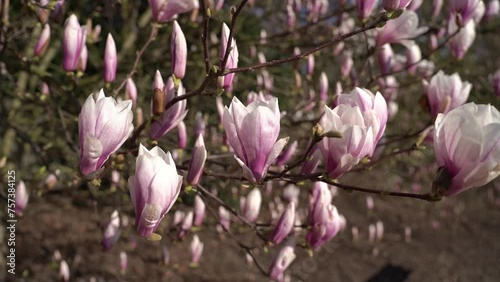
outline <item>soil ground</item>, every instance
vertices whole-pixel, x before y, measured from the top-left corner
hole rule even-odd
[[[333,202],[347,219],[347,228],[311,258],[303,248],[296,248],[297,258],[288,270],[292,281],[368,281],[409,282],[500,281],[500,180],[479,189],[474,189],[436,203],[407,199],[374,196],[375,204],[373,211],[367,212],[366,195],[339,191]],[[199,266],[195,268],[189,266],[190,257],[189,246],[193,234],[188,234],[183,241],[174,240],[176,230],[168,232],[165,227],[172,221],[171,217],[165,218],[160,230],[164,233],[162,241],[154,242],[134,236],[133,215],[129,207],[122,207],[130,217],[130,226],[122,232],[121,238],[110,251],[104,252],[101,247],[102,226],[112,212],[113,201],[104,199],[93,200],[88,190],[80,189],[48,194],[40,198],[32,196],[23,217],[18,220],[17,239],[17,276],[7,275],[7,281],[58,281],[59,268],[52,255],[57,249],[70,266],[72,281],[107,281],[169,281],[174,282],[207,281],[271,281],[254,266],[247,263],[243,251],[228,236],[219,236],[214,227],[214,219],[209,213],[206,220],[210,225],[204,225],[197,233],[204,244],[204,252]],[[384,223],[385,235],[381,241],[373,243],[368,242],[368,225],[380,220]],[[265,270],[269,267],[277,248],[271,248],[270,253],[258,252],[257,257]],[[249,230],[235,227],[237,237],[246,243],[258,242]],[[128,255],[128,268],[125,274],[120,272],[119,251],[125,251]],[[366,178],[346,178],[353,184],[372,183],[373,172]],[[162,247],[166,243],[170,252],[170,261],[168,265],[162,264]],[[351,230],[354,225],[359,229],[359,239],[354,243]],[[410,242],[404,235],[406,226],[412,229]],[[300,197],[307,197],[307,192],[303,191]],[[297,241],[302,244],[303,236]]]

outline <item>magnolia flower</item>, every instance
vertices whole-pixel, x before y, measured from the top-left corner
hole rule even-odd
[[[207,151],[205,147],[204,138],[203,140],[203,135],[199,134],[197,139],[195,145],[193,149],[192,158],[190,162],[187,180],[191,185],[195,185],[199,183],[203,172],[205,163],[207,156]]]
[[[260,190],[257,188],[253,188],[247,196],[246,198],[241,196],[240,201],[240,208],[242,216],[248,220],[250,222],[255,222],[259,216],[261,204],[262,202],[262,198]]]
[[[474,41],[476,36],[475,25],[476,27],[475,21],[468,21],[468,23],[455,34],[457,31],[460,27],[457,24],[453,13],[448,20],[448,33],[451,37],[451,35],[456,34],[449,40],[448,46],[452,55],[459,60],[462,59]]]
[[[196,195],[194,201],[194,212],[195,212],[193,224],[196,226],[200,226],[202,224],[205,217],[205,214],[206,206],[204,202],[201,198],[200,196]]]
[[[219,206],[219,221],[220,225],[224,227],[224,229],[229,230],[230,226],[231,216],[230,212],[225,208],[223,206]]]
[[[37,43],[34,50],[34,55],[37,56],[42,56],[45,52],[50,42],[51,31],[50,26],[49,24],[45,24],[41,34]]]
[[[484,185],[500,175],[500,112],[494,107],[490,105],[477,105],[473,103],[467,103],[445,114],[439,114],[435,122],[434,143],[436,162],[444,172],[438,181],[437,193],[446,196],[452,196],[468,189]]]
[[[156,22],[161,23],[169,21],[176,18],[178,14],[185,13],[198,8],[199,4],[198,0],[148,0],[151,7],[153,19]]]
[[[363,20],[369,18],[374,8],[378,1],[374,0],[356,0],[356,5],[358,12],[358,17]]]
[[[15,195],[15,212],[17,216],[22,215],[22,213],[26,206],[29,198],[29,194],[27,191],[25,183],[21,180],[18,184],[16,188]]]
[[[259,101],[255,101],[245,107],[235,96],[229,107],[225,109],[223,123],[227,138],[236,155],[235,158],[244,170],[244,174],[250,181],[255,182],[262,180],[267,172],[268,168],[275,160],[283,149],[289,138],[284,138],[277,141],[280,129],[280,113],[277,99],[272,97],[269,102]]]
[[[73,71],[76,69],[82,48],[85,43],[86,36],[85,31],[80,25],[76,16],[73,13],[65,22],[63,38],[63,67],[65,71]]]
[[[69,267],[66,261],[64,260],[63,259],[60,263],[59,276],[62,281],[67,282],[69,281],[70,276],[70,272]]]
[[[313,191],[311,201],[311,205],[309,213],[309,220],[312,227],[306,236],[306,240],[311,247],[318,249],[326,242],[333,238],[342,228],[345,223],[345,219],[339,215],[335,206],[331,204],[332,195],[325,182],[316,182],[313,187]]]
[[[500,12],[500,1],[498,0],[490,0],[488,3],[486,8],[485,9],[485,13],[483,19],[483,21],[489,21],[496,17]]]
[[[178,197],[182,183],[182,177],[177,174],[177,170],[174,162],[171,156],[170,152],[165,153],[161,148],[155,147],[149,151],[141,144],[139,148],[139,152],[136,163],[136,170],[134,175],[129,178],[128,183],[132,201],[136,212],[136,227],[138,232],[141,236],[148,237],[156,230],[160,222],[164,216],[171,208]]]
[[[117,63],[117,52],[115,42],[112,35],[109,33],[107,37],[107,38],[104,57],[104,81],[108,83],[110,83],[114,81],[116,77]]]
[[[433,76],[427,87],[426,93],[431,110],[432,116],[435,117],[440,113],[445,114],[455,108],[465,103],[469,95],[472,85],[466,81],[462,82],[458,72],[451,75],[447,75],[440,71],[435,75]]]
[[[395,63],[394,54],[390,44],[389,45],[388,43],[383,45],[378,48],[377,57],[380,70],[381,74],[386,75],[390,73]]]
[[[437,18],[441,12],[443,4],[443,0],[433,0],[433,11],[432,15],[433,19]]]
[[[383,0],[383,8],[388,11],[392,11],[405,8],[409,5],[412,0]]]
[[[137,88],[134,82],[131,77],[129,77],[126,82],[125,95],[126,99],[128,99],[132,100],[132,107],[134,108],[136,107],[137,97]]]
[[[84,43],[79,57],[76,70],[80,72],[85,72],[87,64],[88,58],[88,50],[86,44]]]
[[[193,239],[190,245],[191,257],[191,262],[195,264],[199,263],[203,250],[204,244],[200,241],[198,236],[195,234],[194,236],[193,234]]]
[[[281,166],[285,165],[293,156],[295,153],[298,146],[298,141],[296,140],[292,143],[284,150],[282,152],[278,157],[276,160],[276,165]]]
[[[294,243],[289,243],[284,246],[279,252],[277,256],[272,263],[268,272],[271,278],[277,281],[283,281],[284,277],[284,272],[293,261],[296,257],[294,250]]]
[[[270,241],[274,243],[274,244],[278,244],[282,242],[288,235],[291,231],[293,227],[295,220],[295,204],[292,200],[288,205],[284,212],[282,214],[271,236]]]
[[[185,99],[177,102],[173,105],[167,109],[166,106],[177,96],[184,94],[185,90],[180,81],[179,85],[177,90],[175,89],[174,84],[172,77],[169,77],[166,84],[163,89],[159,89],[164,93],[164,100],[163,106],[165,110],[161,114],[160,118],[152,122],[148,136],[153,139],[158,139],[162,137],[167,133],[178,125],[185,117],[187,113],[186,108],[187,103]],[[157,82],[157,79],[155,77],[155,89],[157,83],[161,88],[163,82]],[[157,76],[159,73],[157,70]]]
[[[187,45],[186,40],[184,34],[176,20],[173,25],[174,25],[173,29],[170,43],[172,64],[172,72],[176,78],[182,79],[185,76],[187,57]]]
[[[421,62],[422,56],[421,50],[419,46],[413,41],[408,41],[405,45],[407,49],[406,54],[406,66],[408,69],[408,73],[415,75],[420,62]]]
[[[411,0],[413,1],[409,1],[407,8],[408,10],[415,11],[423,4],[423,0]]]
[[[224,69],[236,68],[238,64],[239,54],[235,39],[233,36],[231,43],[228,43],[229,39],[230,30],[224,22],[222,28],[221,48],[220,57],[221,63],[223,62],[227,48],[232,48],[229,52],[229,56]],[[219,78],[219,86],[225,89],[225,90],[229,89],[232,84],[233,78],[234,80],[235,73],[231,73]]]
[[[320,144],[316,144],[311,151],[311,152],[306,159],[303,164],[301,169],[301,173],[304,174],[313,174],[320,163],[321,162],[322,154],[320,147],[321,147]]]
[[[120,221],[119,214],[117,210],[114,210],[112,214],[109,222],[105,229],[102,241],[101,242],[102,247],[103,245],[104,250],[108,250],[115,244],[119,237],[120,233]]]
[[[80,172],[85,176],[97,171],[101,168],[108,159],[110,155],[119,149],[133,131],[133,124],[132,126],[133,114],[131,108],[133,103],[129,100],[122,101],[117,103],[113,97],[106,97],[102,89],[99,93],[91,94],[87,99],[82,108],[79,118],[80,159]]]
[[[121,251],[120,254],[120,268],[122,273],[125,273],[127,269],[128,264],[128,260],[127,255],[125,251]]]
[[[347,172],[363,158],[368,155],[372,154],[374,149],[374,131],[370,121],[378,121],[374,112],[369,112],[364,115],[359,107],[341,104],[333,110],[325,105],[325,112],[319,124],[324,128],[324,132],[336,131],[342,134],[342,138],[323,138],[319,144],[325,163],[326,170],[330,178],[337,178]]]
[[[401,43],[403,40],[412,39],[426,32],[429,29],[426,27],[422,27],[418,28],[419,21],[418,16],[415,12],[411,11],[405,11],[402,15],[397,18],[393,20],[388,21],[386,25],[381,29],[378,30],[375,40],[377,46],[381,46],[387,43]]]
[[[479,0],[448,0],[449,6],[449,10],[452,14],[456,13],[460,15],[461,24],[465,25],[471,20],[476,20],[476,23],[481,19],[485,11],[485,6],[483,1]],[[476,18],[480,18],[477,21]]]
[[[350,94],[340,94],[338,97],[338,104],[348,105],[352,107],[359,107],[363,114],[363,118],[365,121],[366,126],[370,126],[373,132],[374,143],[372,150],[369,154],[371,156],[378,142],[384,133],[388,117],[388,110],[385,98],[378,92],[374,95],[370,90],[356,87]]]

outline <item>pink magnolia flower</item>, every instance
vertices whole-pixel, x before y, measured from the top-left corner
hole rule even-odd
[[[170,107],[164,111],[161,115],[159,119],[152,122],[149,133],[149,137],[153,139],[159,139],[167,133],[178,125],[185,117],[187,113],[186,108],[187,103],[186,100],[181,100]],[[163,90],[165,96],[164,103],[165,109],[169,102],[177,96],[184,94],[185,90],[180,81],[179,85],[177,90],[175,89],[174,84],[172,77],[169,77],[165,86]],[[162,82],[157,84],[161,87]],[[155,77],[155,86],[157,80]],[[159,73],[157,71],[157,76]]]
[[[86,44],[84,43],[79,57],[76,70],[81,72],[85,72],[87,64],[88,58],[88,50]]]
[[[411,0],[413,1],[409,1],[407,8],[408,10],[415,11],[423,4],[423,0]]]
[[[70,276],[70,272],[69,267],[66,261],[64,260],[63,259],[60,263],[59,276],[62,281],[67,282],[69,281]]]
[[[166,22],[176,18],[178,14],[185,13],[198,8],[199,4],[198,0],[149,0],[149,4],[150,4],[154,21],[160,23]]]
[[[178,148],[183,149],[186,147],[187,143],[187,137],[186,126],[184,122],[182,120],[178,125],[177,127],[178,131]]]
[[[276,160],[276,165],[281,166],[285,165],[293,156],[295,153],[298,146],[298,141],[296,140],[292,143],[284,150],[282,152]]]
[[[426,27],[422,27],[418,28],[419,21],[418,16],[415,12],[411,11],[404,11],[402,15],[397,18],[393,20],[389,20],[385,26],[381,29],[377,30],[377,34],[375,39],[377,46],[381,46],[387,43],[400,43],[404,40],[412,39],[426,32],[429,29]]]
[[[443,5],[443,0],[433,0],[433,11],[432,15],[433,19],[437,18],[441,12]]]
[[[490,0],[487,5],[485,9],[485,13],[483,19],[483,21],[489,21],[495,18],[500,12],[500,1],[498,0]]]
[[[17,216],[22,215],[22,213],[26,206],[28,202],[29,197],[29,193],[27,191],[25,183],[21,180],[18,184],[16,188],[15,195],[15,212]]]
[[[262,202],[262,198],[260,190],[257,188],[253,188],[247,196],[246,198],[241,196],[240,201],[240,208],[242,216],[248,220],[250,222],[255,222],[259,216],[261,204]]]
[[[464,26],[471,20],[475,20],[477,23],[481,19],[485,11],[485,6],[483,0],[452,0],[448,1],[450,13],[454,14],[456,13],[460,15],[461,22]]]
[[[192,158],[189,165],[187,180],[191,185],[195,185],[199,183],[204,169],[205,163],[207,156],[207,151],[205,147],[204,138],[203,140],[203,135],[199,134],[194,146],[192,154]]]
[[[245,107],[235,96],[229,107],[225,109],[223,123],[227,138],[236,155],[235,158],[244,170],[244,174],[250,181],[255,182],[262,180],[267,172],[268,168],[275,160],[283,149],[289,138],[284,138],[277,141],[280,130],[280,113],[277,99],[272,97],[269,102],[259,101],[255,101]]]
[[[109,250],[117,241],[119,237],[120,233],[120,221],[119,214],[117,210],[114,210],[112,214],[109,222],[105,229],[102,241],[101,242],[102,247],[103,245],[104,250]]]
[[[453,56],[458,59],[462,59],[474,41],[476,36],[476,31],[475,29],[476,25],[474,21],[468,21],[468,23],[455,34],[456,31],[460,28],[457,24],[455,18],[454,14],[451,14],[448,20],[448,31],[447,29],[449,35],[456,34],[449,40],[448,46],[452,55]]]
[[[223,229],[229,230],[230,226],[231,219],[231,215],[229,211],[225,208],[223,206],[219,206],[219,223],[225,228]]]
[[[383,45],[378,48],[377,57],[380,70],[381,74],[385,75],[389,74],[392,70],[395,64],[395,60],[394,56],[395,56],[390,44],[389,45],[388,43]]]
[[[270,241],[274,243],[274,244],[278,244],[282,242],[288,235],[291,231],[294,225],[295,219],[295,204],[292,200],[287,206],[287,207],[281,216],[271,236]]]
[[[370,90],[356,87],[350,94],[340,94],[338,97],[338,104],[344,104],[353,107],[359,107],[362,113],[366,125],[371,127],[374,139],[373,150],[368,154],[371,156],[378,142],[384,133],[388,117],[388,110],[385,98],[378,92],[374,95]]]
[[[73,13],[65,22],[63,38],[63,67],[65,71],[73,71],[76,69],[82,48],[85,43],[86,35],[85,30],[81,28],[77,18]]]
[[[132,107],[134,108],[136,107],[137,99],[137,88],[134,82],[130,76],[128,79],[127,77],[125,92],[125,98],[128,99],[132,100]]]
[[[374,0],[356,0],[356,5],[358,12],[358,17],[363,20],[369,18],[374,8],[378,1]]]
[[[201,197],[197,195],[195,196],[194,205],[194,209],[195,215],[194,213],[194,218],[193,222],[194,226],[201,226],[205,217],[206,206],[204,202],[201,198]]]
[[[104,81],[108,83],[110,83],[114,81],[116,77],[117,63],[117,52],[115,42],[112,35],[109,33],[107,37],[107,38],[104,57]]]
[[[408,73],[414,75],[416,74],[418,66],[421,61],[422,57],[421,49],[420,48],[414,41],[408,41],[405,45],[407,49],[406,54],[406,66],[408,69]]]
[[[426,93],[431,110],[432,117],[436,117],[440,112],[445,114],[455,108],[463,104],[467,101],[472,85],[466,81],[462,82],[458,72],[451,75],[447,75],[440,71],[432,77],[430,82],[427,87]]]
[[[185,76],[187,57],[187,45],[186,40],[184,34],[176,20],[173,25],[174,25],[171,38],[170,44],[171,52],[172,68],[172,72],[176,78],[182,79]]]
[[[341,104],[333,110],[325,105],[325,113],[320,122],[321,126],[324,128],[324,132],[335,131],[342,133],[342,138],[325,138],[319,143],[325,163],[326,170],[330,178],[337,178],[348,171],[362,159],[373,152],[374,148],[374,130],[370,121],[378,121],[374,112],[367,113],[366,119],[359,106],[350,106],[345,104]]]
[[[230,30],[225,23],[223,23],[222,30],[221,41],[220,39],[221,45],[220,60],[223,61],[227,48],[231,48],[228,59],[225,66],[225,69],[235,68],[238,66],[239,54],[235,39],[233,38],[230,44],[228,43]],[[219,86],[225,89],[225,90],[229,89],[232,84],[233,78],[234,80],[235,73],[231,73],[219,78]]]
[[[136,227],[138,232],[141,236],[148,237],[156,230],[160,222],[173,205],[178,197],[182,183],[182,177],[177,174],[177,170],[174,162],[171,156],[170,152],[165,153],[161,148],[155,147],[149,151],[141,144],[139,148],[139,154],[136,161],[136,169],[135,174],[129,178],[128,183],[131,197],[136,213]]]
[[[37,56],[43,56],[50,42],[51,31],[50,26],[49,24],[45,24],[41,34],[37,43],[34,50],[34,55]]]
[[[388,11],[392,11],[405,8],[409,5],[412,0],[383,0],[383,8]]]
[[[198,235],[194,234],[196,235],[193,235],[193,239],[190,245],[191,257],[191,262],[195,264],[199,263],[203,250],[204,245],[199,239]]]
[[[273,261],[268,272],[271,278],[277,281],[284,281],[284,273],[285,271],[293,261],[296,257],[294,250],[294,242],[290,242],[285,245],[279,252],[277,256]]]
[[[320,76],[319,87],[319,92],[320,100],[322,101],[326,101],[328,97],[328,89],[329,85],[328,78],[325,72],[322,72]]]
[[[484,185],[500,175],[500,112],[494,107],[490,105],[477,105],[473,103],[467,103],[445,114],[439,114],[435,122],[434,145],[436,161],[439,166],[444,168],[446,178],[439,183],[438,193],[447,196],[453,196],[468,189]]]
[[[119,149],[133,131],[133,114],[131,110],[132,104],[131,100],[127,100],[117,103],[113,97],[106,97],[102,89],[99,93],[91,94],[87,99],[82,108],[79,118],[80,159],[80,172],[85,176],[97,171],[101,168],[108,159],[110,155]]]
[[[314,182],[312,189],[312,193],[310,199],[310,205],[308,219],[311,226],[312,227],[306,236],[306,240],[311,247],[318,249],[326,242],[332,239],[345,225],[345,218],[337,213],[337,209],[331,203],[333,195],[327,184],[323,182]]]

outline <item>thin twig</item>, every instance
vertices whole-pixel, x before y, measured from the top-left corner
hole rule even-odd
[[[138,65],[142,56],[148,47],[156,38],[158,31],[159,25],[155,23],[153,23],[150,34],[148,39],[140,50],[136,55],[136,57],[133,65],[131,70],[130,71],[121,83],[118,88],[116,88],[113,92],[113,97],[116,97],[121,90],[125,85],[128,79],[129,78],[130,78],[134,75],[137,70]]]
[[[337,36],[334,39],[321,44],[318,46],[308,51],[302,53],[298,55],[292,56],[287,58],[279,59],[246,67],[234,68],[228,70],[223,74],[235,73],[240,72],[251,71],[263,68],[279,65],[299,60],[305,58],[309,55],[319,51],[325,48],[342,41],[353,36],[376,27],[380,24],[389,20],[385,13],[376,20],[370,24],[366,26],[345,34]]]

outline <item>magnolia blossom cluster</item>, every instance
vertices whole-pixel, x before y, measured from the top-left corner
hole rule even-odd
[[[208,123],[201,112],[196,114],[194,145],[189,149],[188,126],[183,121],[188,113],[186,93],[182,80],[186,74],[188,52],[186,39],[178,22],[174,20],[178,15],[198,8],[198,1],[149,0],[155,23],[173,22],[172,34],[170,40],[171,74],[165,83],[160,72],[156,72],[152,88],[151,119],[148,135],[151,140],[161,139],[175,128],[178,129],[178,147],[192,153],[189,163],[178,167],[173,160],[182,155],[163,151],[160,147],[147,148],[140,143],[135,161],[135,172],[128,179],[128,186],[135,213],[135,224],[139,236],[154,238],[160,223],[178,199],[184,179],[189,188],[200,188],[208,153],[205,144],[205,136],[209,136]],[[424,80],[425,92],[435,124],[433,136],[436,161],[440,168],[434,184],[434,193],[438,196],[451,196],[471,188],[483,185],[500,175],[500,113],[491,105],[465,104],[472,88],[471,83],[462,80],[458,74],[447,75],[440,70],[428,82]],[[375,150],[385,131],[390,109],[385,97],[380,93],[357,87],[347,95],[338,90],[333,109],[327,105],[329,88],[328,75],[323,71],[319,77],[319,98],[324,112],[316,128],[311,150],[302,164],[301,173],[307,176],[316,170],[322,161],[329,179],[338,179],[366,158],[376,158]],[[285,165],[300,148],[297,140],[285,149],[289,138],[280,138],[282,114],[278,105],[278,99],[267,92],[249,93],[246,106],[234,95],[229,107],[224,107],[221,98],[217,97],[217,111],[231,151],[242,170],[242,174],[253,186],[245,196],[240,198],[238,218],[253,226],[259,219],[263,198],[259,185],[264,183],[273,164],[286,174]],[[79,115],[80,173],[88,179],[97,178],[111,157],[132,134],[132,109],[137,102],[138,90],[131,77],[127,77],[125,84],[126,100],[117,102],[114,98],[105,96],[103,91],[89,95]],[[375,32],[375,45],[382,78],[379,84],[390,101],[395,103],[397,84],[396,78],[390,74],[406,67],[410,75],[416,75],[423,62],[420,48],[414,40],[429,29],[419,26],[419,19],[415,11],[423,1],[383,1],[383,7],[392,14],[402,12],[399,17],[389,21]],[[273,231],[266,238],[270,245],[284,243],[269,269],[269,277],[283,281],[285,271],[295,258],[294,228],[302,221],[299,206],[299,188],[290,184],[282,193],[288,202],[271,211]],[[308,212],[306,241],[311,248],[317,249],[336,236],[346,225],[345,219],[332,203],[332,189],[324,182],[313,182]],[[449,1],[448,33],[453,35],[448,44],[454,57],[462,58],[474,39],[476,26],[484,15],[484,2],[472,1]],[[86,64],[85,31],[74,14],[66,20],[63,41],[63,68],[67,71],[81,70],[82,64]],[[208,205],[200,195],[195,194],[193,210],[184,213],[177,211],[174,217],[174,225],[180,225],[178,236],[181,240],[192,227],[203,225]],[[236,40],[230,37],[231,30],[223,23],[220,42],[219,69],[237,69],[239,56]],[[116,45],[112,35],[108,33],[104,55],[104,82],[111,83],[116,79],[117,63]],[[103,247],[106,251],[119,239],[121,225],[118,211],[114,211],[104,231]],[[353,53],[340,44],[336,52],[342,52],[340,72],[345,79],[356,74]],[[378,1],[361,1],[356,1],[359,19],[368,21]],[[227,231],[231,228],[231,213],[238,213],[229,207],[221,205],[218,211],[220,228]],[[50,41],[50,27],[45,25],[35,48],[35,56],[42,56]],[[199,264],[204,245],[195,234],[190,245],[192,265]],[[235,74],[221,72],[217,81],[220,90],[231,92]],[[310,1],[307,8],[310,15],[325,14],[329,1]],[[29,196],[20,183],[18,205],[21,212]],[[400,44],[406,47],[406,56],[402,59],[394,54],[391,44]],[[261,72],[262,87],[267,91],[272,90],[272,78]],[[311,78],[315,67],[314,55],[309,55],[305,72]],[[310,112],[316,104],[315,91],[308,91],[310,105],[303,108]],[[383,223],[377,222],[370,230],[381,239],[383,232]],[[288,16],[300,10],[301,0],[287,6]],[[498,72],[492,79],[496,91],[500,92]],[[345,20],[342,29],[352,30],[354,22]],[[367,201],[368,210],[373,210],[373,198]],[[113,185],[118,185],[120,176],[114,176]],[[261,63],[266,61],[264,54],[259,52]],[[177,170],[185,170],[184,177]],[[262,33],[261,39],[265,42],[266,36]]]
[[[310,206],[308,219],[312,228],[310,230],[307,234],[306,239],[309,245],[313,248],[318,249],[325,243],[334,237],[345,225],[345,218],[339,214],[336,207],[331,203],[332,199],[332,195],[327,184],[322,182],[315,182],[312,189],[312,195],[310,201]]]

